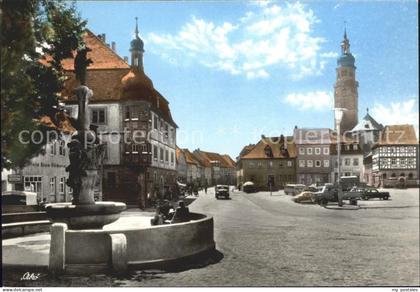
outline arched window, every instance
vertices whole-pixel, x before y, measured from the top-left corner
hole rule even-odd
[[[391,177],[396,177],[396,174],[394,173],[392,173]]]
[[[383,173],[382,177],[383,175],[383,179],[386,179],[387,176],[386,173]]]
[[[408,176],[409,179],[413,179],[413,173],[409,173]]]
[[[400,175],[401,177],[405,177],[405,173],[401,173]]]

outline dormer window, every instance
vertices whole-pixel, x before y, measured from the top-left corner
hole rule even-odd
[[[367,129],[369,129],[369,124],[365,124],[364,127]]]
[[[271,158],[273,157],[273,153],[271,147],[268,145],[266,145],[264,149],[265,154],[266,156]]]

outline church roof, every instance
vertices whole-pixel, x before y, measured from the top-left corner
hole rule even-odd
[[[373,117],[368,114],[370,113],[366,113],[365,117],[350,131],[353,132],[364,131],[377,130],[381,130],[383,129],[383,125],[377,122]]]
[[[282,142],[279,137],[264,137],[246,154],[241,157],[241,159],[262,159],[285,158],[294,158],[297,156],[296,147],[295,143],[293,141],[293,137],[289,136],[290,137],[286,137],[286,143]],[[280,146],[283,145],[287,151],[281,151]]]

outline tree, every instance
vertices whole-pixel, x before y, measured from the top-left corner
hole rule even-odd
[[[83,45],[82,34],[85,28],[86,22],[82,20],[76,11],[74,2],[70,4],[64,1],[42,0],[2,0],[1,5],[1,79],[1,169],[8,168],[23,167],[33,157],[43,152],[44,146],[48,142],[46,138],[46,132],[52,130],[39,123],[40,118],[44,116],[53,117],[58,110],[58,101],[59,95],[64,85],[64,73],[60,62],[66,58],[71,57],[74,50]],[[25,144],[18,137],[23,137],[30,142]],[[47,61],[44,56],[49,56]],[[33,139],[28,139],[32,135]],[[40,61],[44,58],[44,62]]]

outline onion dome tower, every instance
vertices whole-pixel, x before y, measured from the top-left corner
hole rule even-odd
[[[336,74],[337,72],[336,82],[334,86],[334,96],[335,108],[342,108],[347,109],[345,110],[341,124],[341,132],[344,133],[354,128],[358,122],[358,81],[356,81],[355,73],[356,69],[354,56],[350,53],[350,43],[345,29],[344,34],[344,38],[341,44],[341,54],[337,61]]]

